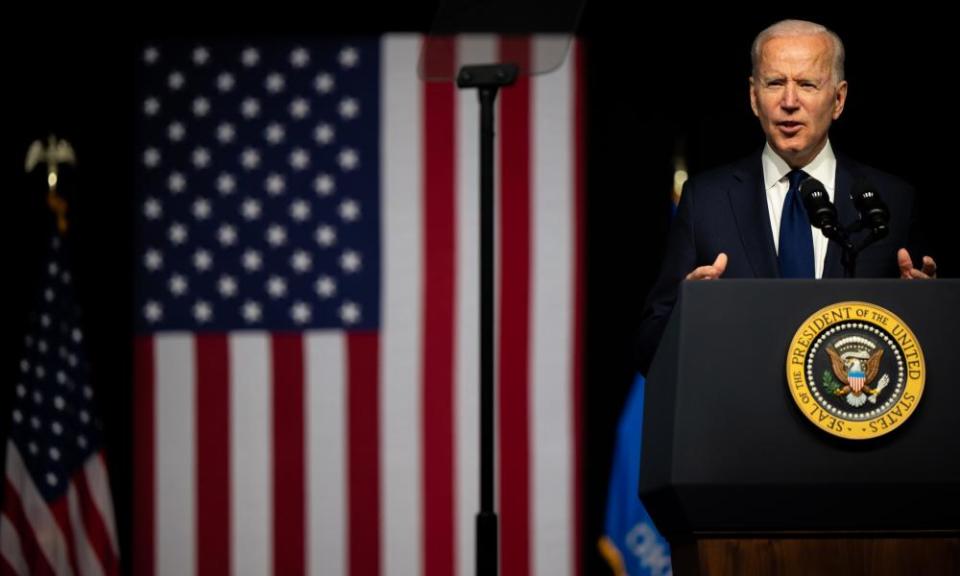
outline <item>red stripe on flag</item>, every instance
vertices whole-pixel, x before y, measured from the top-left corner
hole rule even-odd
[[[3,514],[7,516],[11,524],[16,530],[19,537],[23,558],[32,576],[43,576],[55,574],[48,559],[41,549],[36,533],[24,513],[19,494],[15,489],[8,478],[6,478],[3,505]],[[27,473],[25,469],[23,473],[26,478]],[[8,449],[12,445],[8,444]]]
[[[20,576],[14,568],[7,560],[5,556],[0,555],[0,576]]]
[[[424,212],[423,241],[424,266],[422,367],[423,371],[422,403],[423,461],[423,497],[424,517],[422,545],[425,576],[448,576],[454,573],[455,530],[454,515],[454,444],[455,436],[453,420],[456,272],[455,266],[456,244],[455,164],[456,160],[455,111],[455,88],[451,82],[424,84],[423,112],[424,124]],[[434,47],[455,58],[455,41],[451,37],[435,41]],[[445,75],[453,77],[453,61]]]
[[[220,334],[197,334],[195,338],[196,378],[196,475],[197,506],[196,513],[197,541],[197,574],[230,575],[230,465],[229,461],[230,445],[230,431],[229,354],[227,336]]]
[[[294,576],[304,574],[306,561],[305,546],[306,505],[305,488],[305,452],[304,379],[305,375],[303,341],[301,333],[286,333],[272,335],[273,388],[274,516],[273,548],[274,574]]]
[[[573,201],[574,235],[573,241],[574,259],[572,283],[574,290],[573,360],[571,370],[572,388],[572,428],[574,453],[572,457],[574,538],[572,549],[572,568],[574,575],[582,571],[583,522],[582,493],[583,472],[582,467],[583,450],[582,389],[585,286],[585,259],[584,249],[585,227],[585,158],[584,143],[586,138],[584,121],[585,95],[583,80],[584,63],[583,45],[575,40],[572,44],[574,67],[573,85],[572,89],[574,112],[573,140],[574,148],[573,183],[574,197]]]
[[[73,574],[79,574],[78,564],[76,554],[77,554],[78,540],[72,528],[67,500],[68,496],[65,491],[59,498],[48,505],[50,511],[63,536],[63,542],[66,548],[70,568]],[[57,566],[58,571],[65,567]]]
[[[349,575],[354,576],[375,576],[380,574],[380,512],[379,417],[380,411],[378,374],[379,360],[379,340],[376,333],[352,333],[347,336],[347,367],[348,463],[348,503]]]
[[[503,89],[499,118],[499,136],[501,169],[500,216],[501,230],[500,255],[499,386],[500,503],[501,523],[501,571],[504,576],[525,575],[529,572],[530,515],[529,492],[530,464],[529,405],[530,271],[531,259],[530,198],[530,83],[528,77],[522,75],[515,85]],[[530,42],[524,38],[509,38],[500,41],[500,61],[518,63],[522,70],[529,70]]]
[[[96,555],[104,572],[108,576],[119,574],[119,560],[113,549],[106,524],[99,510],[96,506],[84,470],[82,469],[74,476],[73,481],[77,491],[82,520],[89,544]],[[95,454],[93,458],[102,458],[102,454]]]
[[[135,480],[133,490],[134,501],[133,572],[138,575],[153,576],[155,568],[155,503],[155,374],[154,341],[153,337],[140,335],[135,338],[135,374],[134,439],[134,472]]]

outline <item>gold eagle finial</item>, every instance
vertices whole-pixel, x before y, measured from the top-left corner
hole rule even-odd
[[[66,217],[67,203],[65,199],[57,193],[56,188],[58,181],[58,168],[60,164],[76,164],[76,159],[72,146],[65,140],[59,139],[51,133],[45,146],[40,140],[34,141],[29,148],[25,160],[25,172],[32,172],[39,164],[44,163],[47,167],[47,180],[48,188],[47,203],[56,216],[59,233],[62,235],[66,233],[68,225]]]

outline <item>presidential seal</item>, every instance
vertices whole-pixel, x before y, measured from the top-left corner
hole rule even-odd
[[[870,439],[886,434],[897,428],[913,414],[922,394],[925,380],[925,366],[923,353],[912,331],[901,319],[888,310],[869,303],[852,301],[838,303],[821,309],[806,319],[792,339],[788,354],[786,367],[788,386],[795,403],[811,422],[828,433],[847,439]]]

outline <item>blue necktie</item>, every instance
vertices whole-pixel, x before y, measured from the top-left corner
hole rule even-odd
[[[778,258],[781,278],[814,278],[814,260],[811,227],[799,193],[799,184],[809,176],[801,170],[793,170],[788,174],[789,188],[784,204],[780,222]]]

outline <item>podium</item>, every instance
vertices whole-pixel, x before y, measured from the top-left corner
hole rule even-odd
[[[671,543],[675,574],[960,574],[960,281],[844,280],[723,280],[684,283],[647,378],[639,493],[658,528]],[[846,439],[818,427],[792,393],[787,370],[791,346],[813,314],[843,302],[865,303],[891,312],[908,326],[922,350],[925,371],[921,396],[895,428],[869,439]],[[869,420],[861,419],[858,429],[870,430]]]

